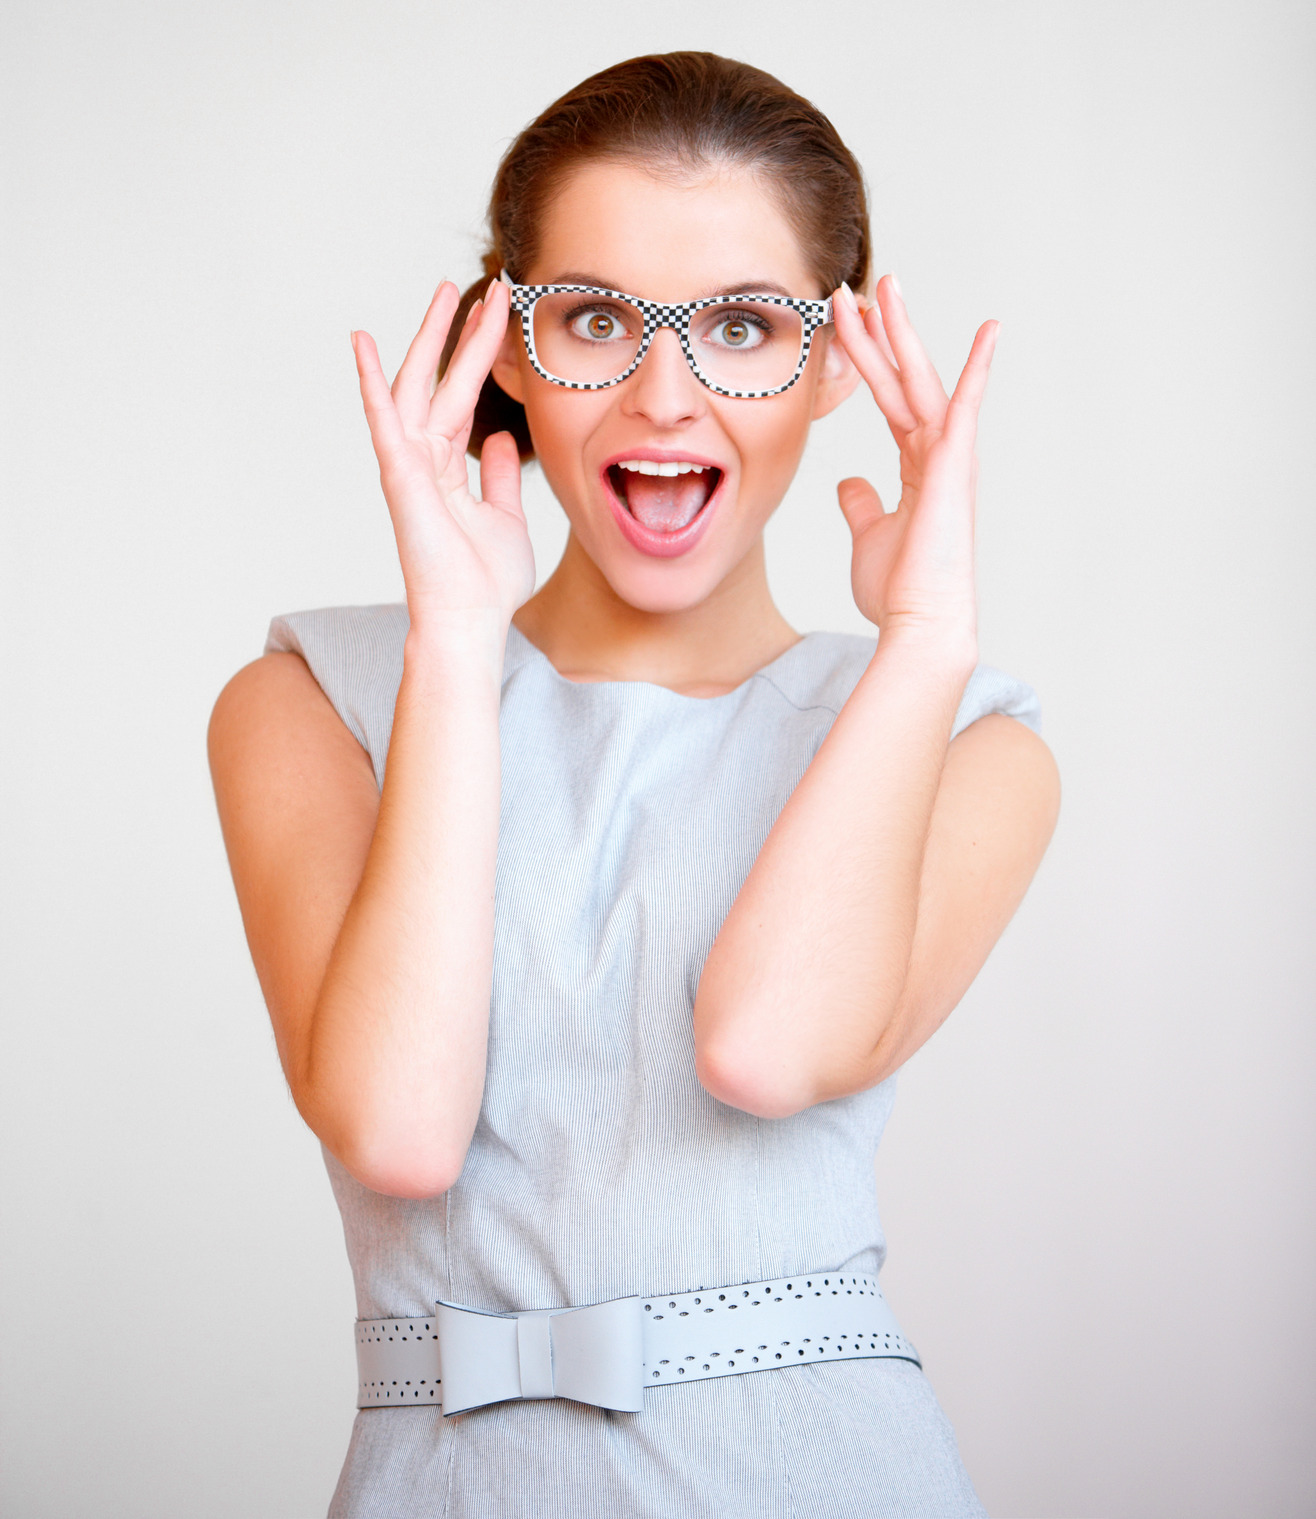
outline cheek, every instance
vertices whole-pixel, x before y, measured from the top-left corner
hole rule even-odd
[[[565,460],[576,454],[594,425],[593,413],[598,408],[590,403],[595,399],[589,395],[572,392],[543,380],[532,372],[525,389],[525,411],[539,459]]]
[[[591,393],[570,391],[543,380],[532,372],[524,393],[527,420],[539,463],[550,486],[563,503],[579,488],[589,488],[584,476],[583,454],[590,438],[604,420],[611,403],[608,392]]]
[[[781,486],[783,491],[798,462],[809,434],[810,411],[808,398],[798,385],[783,396],[739,403],[740,409],[725,418],[726,431],[735,441],[742,460],[743,479],[748,488]]]

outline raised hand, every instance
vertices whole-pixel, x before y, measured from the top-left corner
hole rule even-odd
[[[905,626],[977,644],[973,554],[977,416],[1000,324],[988,321],[979,329],[952,397],[947,395],[910,322],[897,282],[889,274],[877,284],[877,305],[860,304],[844,285],[833,301],[837,336],[875,397],[899,449],[902,492],[896,512],[886,514],[876,491],[864,478],[849,478],[838,485],[839,502],[853,535],[852,588],[858,608],[884,632]]]
[[[535,588],[533,553],[520,500],[520,463],[512,435],[500,432],[486,440],[480,459],[480,498],[469,490],[465,457],[476,401],[506,331],[509,303],[507,288],[496,280],[471,311],[443,380],[433,384],[441,354],[460,297],[456,286],[445,280],[439,287],[391,387],[386,383],[374,341],[364,330],[351,334],[363,401],[397,543],[412,628],[458,616],[496,614],[506,623]]]

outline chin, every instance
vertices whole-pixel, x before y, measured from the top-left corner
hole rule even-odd
[[[624,546],[619,550],[614,544],[596,556],[590,553],[601,574],[618,597],[636,610],[657,615],[681,613],[703,604],[726,578],[731,566],[716,552],[702,554],[694,559],[672,559],[643,562]]]

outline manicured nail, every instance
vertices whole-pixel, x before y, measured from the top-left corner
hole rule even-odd
[[[355,351],[355,341],[357,333],[355,329],[350,331],[350,341],[353,351]]]
[[[477,298],[469,310],[464,325],[468,325],[477,318],[478,314],[482,308],[484,303],[483,298]]]
[[[858,305],[854,294],[847,282],[843,281],[839,287],[842,301],[851,312],[858,314]]]
[[[495,289],[501,282],[499,278],[495,277],[490,283],[485,292],[483,299],[487,301]]]
[[[898,278],[893,272],[889,276],[892,287],[899,298],[904,302],[903,292],[900,285]]]

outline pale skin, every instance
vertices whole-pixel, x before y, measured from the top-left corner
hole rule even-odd
[[[1013,718],[987,716],[950,741],[953,716],[977,657],[973,564],[976,423],[997,330],[984,323],[949,398],[916,337],[894,279],[882,279],[873,302],[837,291],[835,331],[816,343],[800,382],[777,397],[733,401],[702,387],[666,329],[632,377],[607,391],[568,392],[533,373],[499,284],[473,312],[442,384],[431,382],[459,293],[442,283],[391,388],[367,333],[352,335],[362,394],[401,561],[411,622],[383,793],[364,754],[297,655],[269,654],[237,674],[218,700],[210,732],[211,768],[244,923],[294,1101],[311,1128],[361,1183],[410,1198],[441,1194],[459,1177],[483,1098],[493,951],[493,902],[499,802],[499,690],[509,622],[571,680],[650,680],[697,699],[730,691],[799,639],[768,594],[762,531],[793,477],[812,423],[865,383],[900,450],[902,497],[889,514],[865,480],[841,481],[839,503],[853,536],[852,589],[859,609],[880,631],[877,651],[771,832],[712,946],[693,1012],[697,1075],[714,1098],[771,1120],[871,1086],[899,1067],[950,1015],[1018,906],[1055,827],[1059,781],[1046,745]],[[526,284],[579,278],[670,303],[768,282],[795,296],[823,296],[805,250],[765,184],[741,169],[685,179],[606,161],[577,168],[548,207]],[[693,550],[670,559],[643,554],[619,532],[604,498],[603,460],[646,448],[715,460],[726,476],[719,508]],[[539,459],[571,526],[564,557],[538,593],[511,437],[489,438],[481,459],[481,498],[468,492],[463,455],[475,397],[487,373],[525,406]]]

